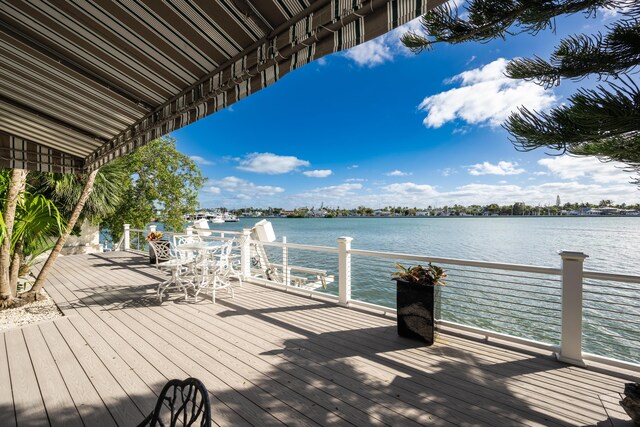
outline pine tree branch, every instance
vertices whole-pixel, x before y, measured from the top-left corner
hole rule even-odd
[[[629,165],[630,169],[640,173],[640,90],[631,82],[620,85],[610,84],[608,88],[601,86],[594,90],[583,89],[569,98],[570,105],[553,108],[548,112],[533,112],[525,108],[521,108],[510,116],[504,125],[505,129],[512,135],[512,142],[519,151],[529,151],[543,147],[578,155],[594,155],[604,160],[619,161]]]
[[[583,12],[589,16],[593,15],[598,8],[619,9],[634,7],[634,0],[536,0],[532,1],[518,0],[472,0],[467,8],[468,18],[463,20],[458,13],[458,8],[446,3],[426,13],[421,20],[425,35],[412,32],[406,33],[401,39],[404,45],[416,53],[431,48],[433,44],[444,42],[454,44],[472,41],[487,42],[497,38],[505,38],[507,34],[511,35],[523,33],[535,34],[544,29],[555,29],[554,19],[560,15]]]
[[[506,69],[506,75],[511,78],[516,79],[532,80],[547,88],[560,83],[561,78],[567,78],[579,80],[590,74],[596,74],[601,78],[611,76],[615,77],[622,73],[628,73],[634,70],[640,63],[640,22],[621,22],[609,28],[609,32],[605,37],[601,34],[593,36],[575,35],[563,40],[550,58],[549,62],[537,57],[532,59],[526,58],[516,59],[509,62]]]

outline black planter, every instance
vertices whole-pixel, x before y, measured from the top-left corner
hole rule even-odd
[[[428,345],[432,345],[435,340],[435,323],[436,297],[439,297],[439,291],[438,286],[429,286],[419,285],[401,280],[396,280],[397,286],[397,326],[398,334],[403,337],[420,340],[424,342]]]
[[[167,254],[170,248],[170,242],[166,240],[159,240],[154,242],[158,246],[162,246],[166,248],[166,252]],[[149,254],[150,264],[155,264],[156,262],[156,255],[154,251],[151,246],[150,244],[149,247]],[[167,261],[170,259],[167,257],[160,257],[158,260],[160,262]]]

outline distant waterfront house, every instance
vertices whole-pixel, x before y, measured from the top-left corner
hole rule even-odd
[[[415,216],[423,217],[426,216],[430,216],[430,212],[426,211],[417,211],[415,214]]]
[[[623,210],[621,210],[621,209],[609,206],[605,206],[607,207],[603,207],[599,208],[601,216],[602,215],[608,215],[617,214],[621,214]]]
[[[392,214],[388,211],[376,210],[378,211],[374,211],[374,216],[379,217],[387,217],[391,215]]]

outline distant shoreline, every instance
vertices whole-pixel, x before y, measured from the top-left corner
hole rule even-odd
[[[403,219],[401,218],[413,219],[417,218],[424,219],[443,219],[452,218],[456,219],[467,218],[640,218],[640,215],[623,215],[609,214],[607,215],[498,215],[494,216],[472,215],[468,215],[432,216],[347,216],[325,217],[299,217],[263,216],[246,216],[240,217],[246,219],[330,219],[342,219],[346,218],[351,219]]]

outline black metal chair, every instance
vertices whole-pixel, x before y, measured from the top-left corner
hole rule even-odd
[[[183,381],[175,379],[168,382],[163,388],[154,409],[137,427],[163,427],[188,426],[211,427],[211,411],[209,398],[207,389],[201,381],[195,378],[189,378]]]

